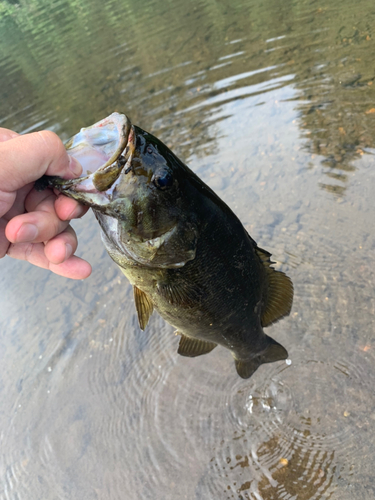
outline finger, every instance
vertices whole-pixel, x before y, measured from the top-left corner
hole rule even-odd
[[[8,250],[8,255],[13,258],[27,261],[32,264],[45,269],[49,269],[56,274],[73,279],[85,279],[90,275],[92,270],[90,264],[79,257],[73,256],[61,264],[57,265],[49,262],[44,252],[44,243],[21,243],[19,244],[11,244]]]
[[[65,230],[68,225],[68,221],[61,221],[57,216],[54,210],[55,195],[52,193],[39,203],[32,212],[16,216],[9,222],[6,228],[5,233],[8,240],[13,243],[17,243],[34,242],[34,243],[47,241],[53,238],[58,234]]]
[[[31,189],[24,201],[24,206],[26,211],[29,212],[38,211],[36,210],[44,209],[44,205],[47,211],[54,211],[54,205],[56,198],[56,196],[53,190],[48,188],[42,191],[36,191],[35,189]]]
[[[25,199],[30,191],[33,187],[33,183],[26,185],[20,189],[16,192],[10,193],[5,193],[0,191],[0,217],[3,216],[5,220],[9,220],[17,215],[25,213]],[[45,191],[51,194],[53,190]]]
[[[85,279],[91,275],[92,269],[90,264],[86,261],[76,256],[73,256],[63,263],[58,265],[50,264],[50,270],[56,274],[62,276],[72,279],[76,279],[77,280],[81,279]]]
[[[0,142],[4,142],[18,136],[19,134],[11,130],[5,128],[1,128],[0,126]]]
[[[68,226],[65,231],[64,231],[45,244],[44,252],[46,256],[50,263],[55,264],[61,264],[69,258],[74,254],[77,248],[78,243],[77,239],[76,234],[72,227]]]
[[[62,142],[57,135],[50,131],[43,131],[29,134],[16,136],[4,142],[0,142],[0,185],[2,190],[8,192],[14,191],[20,188],[26,184],[35,181],[45,174],[50,175],[56,175],[66,178],[71,178],[78,177],[82,172],[82,168],[77,160],[68,155]]]
[[[55,209],[58,216],[61,220],[69,220],[82,217],[89,209],[89,207],[80,204],[76,201],[63,195],[59,195],[55,202]]]
[[[47,199],[48,197],[52,195],[54,200],[54,209],[61,220],[70,220],[74,218],[78,218],[84,215],[88,210],[90,208],[80,204],[76,201],[65,196],[59,193],[56,198],[52,190],[48,189],[41,192],[32,189],[25,200],[25,207],[28,212],[31,212],[37,210],[43,200]]]
[[[10,244],[9,240],[6,238],[5,233],[6,222],[4,219],[0,219],[0,258],[3,258],[6,254]]]

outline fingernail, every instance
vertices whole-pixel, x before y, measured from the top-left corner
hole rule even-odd
[[[81,165],[74,157],[69,155],[69,168],[72,173],[74,177],[79,177],[82,173],[83,170]]]
[[[16,237],[16,241],[19,242],[27,242],[32,241],[36,239],[38,235],[38,229],[35,225],[31,224],[23,224],[17,233]]]
[[[73,249],[71,245],[67,243],[65,246],[66,248],[66,253],[65,260],[66,260],[72,255],[73,251]]]

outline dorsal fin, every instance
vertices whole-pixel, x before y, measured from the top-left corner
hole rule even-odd
[[[133,286],[134,298],[140,327],[143,331],[146,327],[150,317],[153,311],[153,304],[150,299],[145,293],[135,286]]]
[[[180,334],[181,338],[179,343],[178,354],[188,357],[194,357],[209,353],[218,345],[212,342],[206,341],[196,338],[192,338],[185,335],[177,331],[176,334]]]
[[[289,315],[292,306],[293,298],[293,284],[289,277],[282,272],[278,271],[271,267],[272,263],[270,259],[271,254],[264,250],[256,246],[256,252],[262,262],[268,278],[268,288],[266,301],[263,313],[261,319],[262,326],[265,327],[277,321],[283,317]]]

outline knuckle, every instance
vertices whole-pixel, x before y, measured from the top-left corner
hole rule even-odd
[[[42,143],[43,141],[43,147],[46,153],[49,158],[63,157],[67,154],[64,146],[60,138],[53,131],[44,130],[36,133]]]
[[[37,133],[41,139],[47,146],[52,147],[54,146],[59,148],[61,141],[58,136],[54,132],[46,130],[44,130],[37,132]]]

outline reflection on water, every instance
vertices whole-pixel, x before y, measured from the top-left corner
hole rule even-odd
[[[373,130],[374,111],[372,86],[375,76],[371,62],[374,46],[372,27],[375,15],[370,0],[361,0],[360,5],[332,0],[322,8],[307,1],[281,2],[196,2],[192,9],[190,3],[145,1],[141,10],[135,0],[117,3],[57,1],[47,6],[40,0],[16,5],[3,4],[0,9],[0,40],[2,51],[1,113],[0,122],[10,127],[26,130],[48,126],[65,135],[74,133],[80,126],[92,123],[116,110],[126,110],[134,121],[152,130],[164,140],[178,146],[178,151],[187,159],[192,152],[214,152],[218,138],[214,124],[224,118],[216,114],[226,103],[246,100],[252,96],[262,95],[281,86],[292,84],[296,92],[290,99],[295,101],[301,129],[305,138],[304,146],[312,155],[312,163],[322,163],[325,178],[320,187],[343,196],[353,168],[353,162],[374,147]]]
[[[116,110],[125,112],[140,126],[151,131],[167,143],[233,208],[259,245],[270,250],[295,283],[295,300],[291,316],[267,331],[288,349],[292,362],[261,367],[249,381],[240,380],[233,372],[232,360],[222,348],[197,359],[178,358],[174,330],[154,314],[146,331],[139,331],[130,286],[112,264],[100,242],[97,225],[91,213],[76,224],[82,256],[93,262],[94,272],[88,281],[75,283],[9,259],[0,261],[0,400],[0,499],[108,498],[113,499],[212,499],[289,500],[374,498],[374,331],[375,231],[372,203],[374,184],[374,8],[370,0],[330,2],[253,0],[176,2],[159,0],[110,2],[20,0],[0,3],[0,125],[24,132],[44,128],[53,129],[64,138]]]

